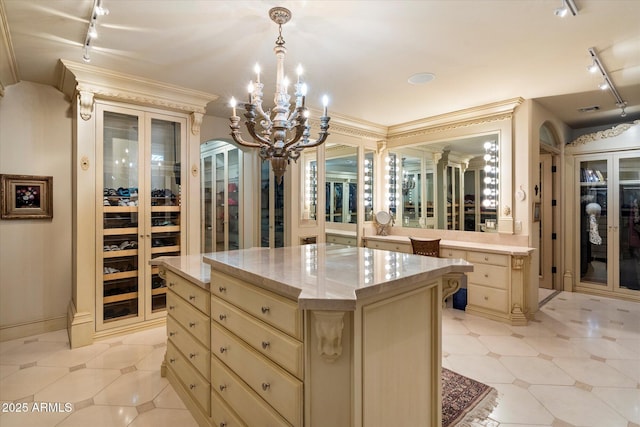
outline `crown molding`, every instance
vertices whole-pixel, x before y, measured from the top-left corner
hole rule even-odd
[[[94,99],[97,98],[115,100],[121,100],[135,104],[151,106],[183,112],[205,114],[207,104],[219,98],[216,95],[142,78],[89,65],[61,59],[62,69],[57,88],[72,100],[76,94],[90,93]],[[91,106],[84,105],[84,114],[91,111]]]
[[[466,109],[392,126],[389,128],[388,137],[389,140],[394,140],[439,132],[481,124],[504,120],[511,119],[516,108],[524,102],[523,98],[519,97]]]

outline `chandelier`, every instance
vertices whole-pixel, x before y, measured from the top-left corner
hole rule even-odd
[[[236,100],[231,98],[230,105],[233,110],[230,119],[231,136],[236,143],[246,147],[260,148],[260,158],[270,161],[278,184],[282,183],[282,178],[291,159],[296,161],[303,149],[321,145],[327,139],[330,119],[327,114],[328,97],[323,97],[323,113],[320,119],[320,131],[317,140],[310,140],[309,112],[305,105],[307,86],[301,81],[302,67],[297,67],[298,80],[294,86],[295,106],[290,104],[291,97],[288,92],[288,80],[284,75],[284,58],[286,53],[285,42],[282,36],[282,25],[291,20],[291,11],[282,7],[275,7],[269,10],[269,16],[279,27],[279,33],[274,50],[277,59],[276,78],[276,87],[273,110],[264,111],[263,106],[263,84],[260,80],[260,67],[255,65],[256,81],[251,81],[248,86],[249,102],[243,104],[244,109],[245,125],[253,141],[244,141],[240,131],[240,117],[236,115]]]

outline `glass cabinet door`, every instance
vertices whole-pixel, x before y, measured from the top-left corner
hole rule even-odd
[[[636,157],[620,158],[617,164],[617,174],[618,185],[617,192],[620,207],[618,216],[619,240],[618,248],[619,272],[619,279],[617,285],[621,290],[632,292],[640,292],[640,156]]]
[[[239,189],[240,166],[239,161],[239,150],[236,148],[227,152],[228,160],[228,180],[227,187],[228,193],[227,197],[228,203],[228,250],[239,249],[240,245],[239,208],[240,208]]]
[[[181,124],[176,122],[151,118],[151,129],[150,154],[147,158],[150,172],[147,179],[147,193],[150,197],[150,222],[147,229],[151,229],[151,258],[162,256],[173,256],[181,254],[181,160]],[[158,266],[151,269],[150,285],[146,305],[148,314],[166,310],[166,283],[158,274]]]
[[[607,220],[609,200],[608,177],[608,169],[609,163],[607,159],[596,159],[592,160],[585,160],[580,162],[580,226],[579,230],[580,248],[580,281],[607,287],[609,282],[608,275],[609,268]]]
[[[213,181],[213,156],[209,154],[204,154],[201,160],[202,180],[203,180],[201,189],[202,189],[201,201],[202,205],[202,252],[205,253],[213,252],[213,242],[214,212]]]
[[[215,156],[215,165],[214,176],[216,200],[215,219],[215,244],[214,251],[225,251],[225,231],[226,217],[227,213],[226,208],[228,202],[226,198],[225,183],[226,164],[225,159],[225,152],[218,152]]]
[[[102,248],[101,255],[102,265],[101,286],[97,290],[102,293],[97,299],[98,324],[119,320],[137,318],[142,313],[142,291],[144,284],[138,270],[143,268],[142,253],[139,237],[142,233],[139,229],[144,225],[139,222],[139,195],[138,191],[140,176],[139,158],[142,147],[138,130],[140,120],[138,116],[105,111],[103,117],[103,145],[102,149],[103,165],[102,183],[103,191],[102,216]]]
[[[637,151],[628,153],[607,155],[586,155],[581,158],[579,164],[579,203],[580,279],[579,286],[588,289],[598,289],[616,294],[637,294],[640,288],[640,155]]]

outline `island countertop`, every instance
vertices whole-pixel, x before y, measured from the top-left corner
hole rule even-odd
[[[301,309],[322,310],[355,310],[357,301],[375,295],[404,288],[410,289],[418,284],[434,280],[446,274],[472,272],[473,265],[463,260],[428,257],[376,249],[320,243],[316,244],[275,248],[255,248],[203,254],[203,262],[211,265],[212,269],[252,283],[258,286],[297,301]]]

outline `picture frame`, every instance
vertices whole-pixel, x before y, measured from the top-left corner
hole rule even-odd
[[[533,205],[533,222],[540,222],[541,218],[541,203],[539,202],[534,202]]]
[[[53,219],[53,197],[52,192],[53,176],[18,175],[0,174],[0,219]]]

